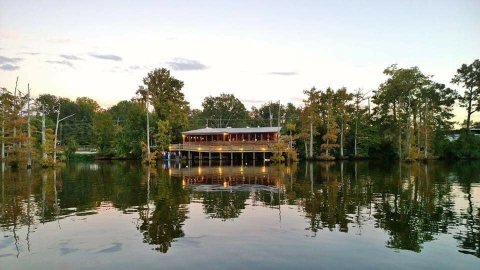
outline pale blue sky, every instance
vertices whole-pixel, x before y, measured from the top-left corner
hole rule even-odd
[[[194,107],[199,107],[204,96],[231,92],[246,102],[249,107],[271,99],[297,103],[303,98],[302,90],[315,85],[321,88],[325,86],[373,89],[383,80],[382,69],[396,62],[402,67],[419,66],[422,71],[435,76],[438,81],[448,84],[456,69],[463,63],[470,63],[480,56],[480,1],[230,1],[20,1],[0,0],[0,68],[0,86],[13,88],[16,75],[22,84],[31,83],[35,94],[50,93],[74,98],[85,95],[98,99],[103,106],[109,106],[120,100],[131,98],[145,73],[156,67],[171,67],[173,75],[185,82],[185,94]]]

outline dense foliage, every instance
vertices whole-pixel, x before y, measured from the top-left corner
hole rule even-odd
[[[14,166],[34,160],[41,164],[51,164],[55,156],[54,138],[57,137],[57,148],[64,149],[66,158],[74,156],[76,151],[92,151],[105,158],[123,158],[138,159],[145,155],[148,120],[151,150],[167,151],[170,143],[182,143],[181,130],[211,127],[281,126],[283,138],[296,152],[289,152],[287,157],[310,159],[376,158],[389,159],[398,158],[409,161],[441,157],[459,159],[480,157],[480,139],[466,130],[480,125],[472,122],[471,116],[480,109],[480,60],[475,60],[471,65],[461,65],[451,82],[464,88],[459,95],[455,90],[435,81],[432,76],[423,74],[417,67],[403,68],[393,65],[384,70],[385,80],[373,91],[338,89],[319,89],[315,87],[305,90],[303,103],[299,107],[291,103],[270,102],[247,110],[243,102],[232,94],[223,93],[218,96],[209,96],[204,99],[201,109],[191,109],[182,90],[184,83],[171,75],[169,70],[162,68],[149,72],[131,100],[124,100],[107,109],[102,109],[96,101],[86,97],[80,97],[75,100],[44,94],[35,99],[15,88],[13,92],[0,88],[1,156]],[[466,129],[462,131],[454,131],[453,110],[456,104],[466,108],[467,118],[463,125]]]

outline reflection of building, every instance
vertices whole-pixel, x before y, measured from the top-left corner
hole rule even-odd
[[[207,128],[188,131],[182,133],[183,143],[170,145],[170,151],[186,154],[189,159],[200,158],[198,159],[206,158],[210,159],[215,158],[244,159],[264,159],[269,158],[275,151],[283,151],[275,149],[286,149],[286,145],[283,147],[278,147],[281,127],[262,127],[250,128]]]
[[[173,168],[169,170],[172,176],[181,178],[184,185],[192,187],[199,190],[211,190],[211,191],[228,189],[231,190],[267,190],[277,192],[280,185],[280,178],[273,176],[270,172],[270,167],[262,166],[216,166],[212,167],[201,167],[179,168]]]

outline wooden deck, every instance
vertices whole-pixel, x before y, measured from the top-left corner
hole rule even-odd
[[[269,152],[271,153],[276,151],[274,146],[279,144],[275,142],[267,142],[259,141],[257,142],[207,142],[197,143],[173,144],[169,146],[170,151],[174,152],[181,151],[185,151],[205,153],[251,153],[255,152],[259,153],[264,152]],[[285,143],[284,150],[287,146]]]

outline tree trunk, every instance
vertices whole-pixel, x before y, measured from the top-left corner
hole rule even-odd
[[[419,152],[420,150],[420,128],[421,114],[419,111],[418,113],[414,113],[414,132],[415,130],[417,134],[416,139],[417,141],[416,144]],[[417,120],[418,117],[418,122]]]
[[[470,88],[468,98],[467,116],[467,131],[470,131],[470,121],[472,113],[472,103],[473,93],[472,88]]]
[[[146,103],[146,118],[147,122],[146,133],[147,145],[146,158],[146,162],[149,163],[150,163],[150,135],[149,131],[150,131],[149,119],[148,102],[147,100]]]
[[[409,97],[408,108],[407,119],[406,136],[406,155],[409,159],[410,155],[410,144],[411,130],[411,117],[410,96]]]
[[[310,122],[310,141],[309,150],[310,148],[309,154],[309,158],[313,158],[313,120],[311,117]]]
[[[6,121],[2,120],[2,137],[1,150],[1,154],[0,159],[2,159],[3,160],[5,156],[5,145],[4,141],[5,135],[4,137],[5,127],[5,122]]]
[[[340,145],[340,155],[342,159],[344,155],[343,147],[344,133],[344,123],[342,118],[341,124]]]
[[[305,152],[305,156],[307,160],[309,158],[308,153],[308,149],[307,142],[308,141],[304,140]]]
[[[425,141],[424,144],[424,158],[427,159],[428,157],[428,127],[427,123],[428,119],[428,104],[426,99],[425,106],[424,124]]]
[[[399,159],[402,159],[403,158],[402,151],[402,136],[401,136],[402,134],[400,125],[398,126],[399,130],[398,138],[399,150]]]
[[[289,147],[290,149],[293,148],[293,144],[292,139],[293,141],[292,134],[292,130],[290,130],[290,143]]]
[[[56,162],[56,150],[57,140],[58,132],[59,120],[60,110],[60,106],[59,106],[57,114],[57,118],[55,132],[54,138],[53,155],[53,163],[55,166]]]
[[[326,145],[326,156],[329,156],[329,141],[327,138]]]
[[[12,145],[15,152],[16,145],[15,141],[16,137],[16,120],[17,116],[16,107],[16,97],[18,81],[18,77],[17,76],[15,87],[14,93],[13,108],[13,136],[14,142],[13,140],[13,145]]]
[[[354,146],[354,154],[356,158],[358,154],[357,149],[357,144],[358,128],[358,115],[355,122],[355,129]]]
[[[31,134],[30,115],[30,92],[29,83],[28,85],[28,89],[27,112],[27,144],[28,152],[27,157],[28,155],[27,167],[28,169],[31,168],[32,164],[32,159],[31,140]]]
[[[42,116],[42,151],[42,158],[44,162],[47,160],[46,142],[46,129],[45,124],[46,118],[45,111],[43,111]]]

